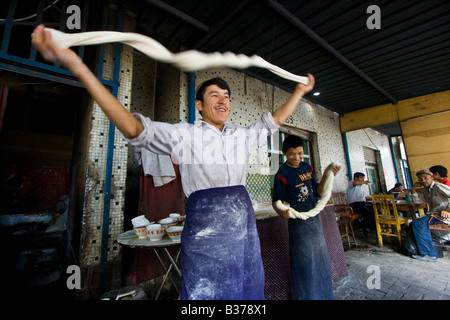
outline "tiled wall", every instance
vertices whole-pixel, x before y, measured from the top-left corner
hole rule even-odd
[[[130,109],[131,112],[138,112],[154,120],[155,106],[156,71],[156,61],[134,50],[133,55],[133,72],[132,87]],[[139,159],[137,154],[135,148],[129,145],[128,150],[127,172],[126,187],[127,191],[138,188],[140,174]],[[129,213],[134,216],[138,215],[137,212]],[[129,207],[137,207],[137,204],[133,204]]]
[[[101,110],[99,106],[95,103],[93,108],[89,147],[88,152],[84,210],[82,226],[80,261],[81,266],[86,266],[98,264],[100,259],[104,203],[105,172],[107,155],[108,135],[110,121]],[[120,133],[116,130],[114,144],[111,193],[113,197],[110,204],[109,237],[108,242],[108,261],[116,259],[120,256],[119,246],[116,240],[118,235],[123,232],[123,214],[128,148]],[[122,46],[119,80],[118,97],[119,102],[128,109],[130,108],[131,89],[133,68],[133,49],[127,46]],[[104,59],[103,78],[112,80],[113,76],[114,54],[114,45],[106,45]]]
[[[252,199],[260,203],[263,202],[272,202],[271,193],[270,175],[256,174],[247,174],[246,183],[246,189]]]
[[[238,125],[246,126],[260,119],[261,115],[266,112],[271,112],[283,104],[289,97],[290,93],[234,70],[226,69],[213,69],[196,72],[196,85],[208,79],[219,76],[229,83],[231,90],[231,110],[228,122]],[[336,162],[343,166],[341,173],[335,178],[334,191],[344,191],[347,185],[346,166],[341,134],[339,128],[339,117],[336,113],[302,99],[292,116],[286,121],[286,125],[315,133],[317,137],[317,143],[316,147],[319,155],[317,161],[319,165],[316,169],[319,180],[323,171],[329,163]],[[267,155],[267,144],[265,143],[249,156],[247,183],[254,180],[259,175],[269,175],[269,159]],[[267,198],[268,191],[264,191],[262,198]],[[183,108],[187,108],[187,102]],[[198,111],[195,117],[199,117]],[[187,98],[180,101],[187,101]]]

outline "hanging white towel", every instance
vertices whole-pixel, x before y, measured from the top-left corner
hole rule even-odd
[[[141,162],[143,169],[145,175],[150,175],[153,177],[154,185],[158,187],[170,182],[176,178],[176,174],[170,156],[166,155],[161,155],[153,153],[146,149],[142,148],[140,150],[141,158]]]

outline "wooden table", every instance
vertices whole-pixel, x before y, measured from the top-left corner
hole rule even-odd
[[[424,215],[424,209],[427,208],[428,204],[426,203],[414,203],[413,201],[399,200],[395,200],[397,211],[401,211],[406,212],[404,211],[409,211],[412,219],[415,220],[419,217]],[[373,205],[371,198],[366,198],[367,203],[369,203]],[[416,210],[420,211],[419,212],[419,216],[416,216]]]
[[[416,212],[414,211],[418,210],[419,212],[419,216],[423,216],[425,214],[423,209],[427,208],[427,203],[419,203],[409,202],[405,200],[396,200],[396,206],[398,211],[409,211],[411,215],[411,217],[414,221],[417,217],[416,216]]]

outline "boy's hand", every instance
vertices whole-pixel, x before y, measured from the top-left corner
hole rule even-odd
[[[336,164],[333,163],[331,164],[325,169],[324,175],[324,177],[326,173],[330,170],[332,170],[333,173],[336,177],[336,175],[340,170],[341,168],[342,167]]]
[[[282,217],[287,220],[290,218],[290,211],[291,210],[287,209],[286,210],[278,212],[277,213]]]

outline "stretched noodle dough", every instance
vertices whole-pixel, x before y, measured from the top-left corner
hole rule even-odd
[[[268,62],[262,58],[256,55],[249,57],[242,54],[235,54],[230,52],[222,53],[217,52],[213,53],[204,53],[194,50],[190,50],[174,54],[168,50],[158,42],[151,38],[137,33],[127,33],[111,31],[99,31],[68,34],[51,28],[44,28],[51,33],[53,42],[60,48],[64,49],[75,46],[93,45],[114,42],[121,42],[134,48],[154,59],[163,62],[172,64],[184,71],[194,71],[214,67],[228,67],[242,69],[250,67],[256,67],[265,68],[281,77],[289,80],[307,85],[309,81],[308,77],[298,76]]]
[[[126,33],[111,31],[104,31],[88,32],[68,34],[51,28],[46,28],[51,34],[53,42],[60,48],[65,49],[74,46],[93,45],[114,42],[120,42],[130,46],[158,61],[172,64],[184,71],[194,71],[214,67],[228,67],[242,69],[250,67],[258,67],[267,69],[281,77],[289,80],[307,85],[309,81],[308,77],[295,75],[285,70],[266,61],[262,58],[256,55],[249,57],[242,54],[237,55],[231,52],[221,53],[204,53],[194,50],[190,50],[174,54],[168,50],[158,42],[151,38],[137,33]],[[280,200],[276,202],[276,206],[281,210],[290,209],[290,218],[299,218],[305,220],[316,215],[323,209],[331,195],[331,191],[334,179],[333,171],[329,170],[325,178],[324,194],[314,209],[307,212],[299,212],[282,204]]]

